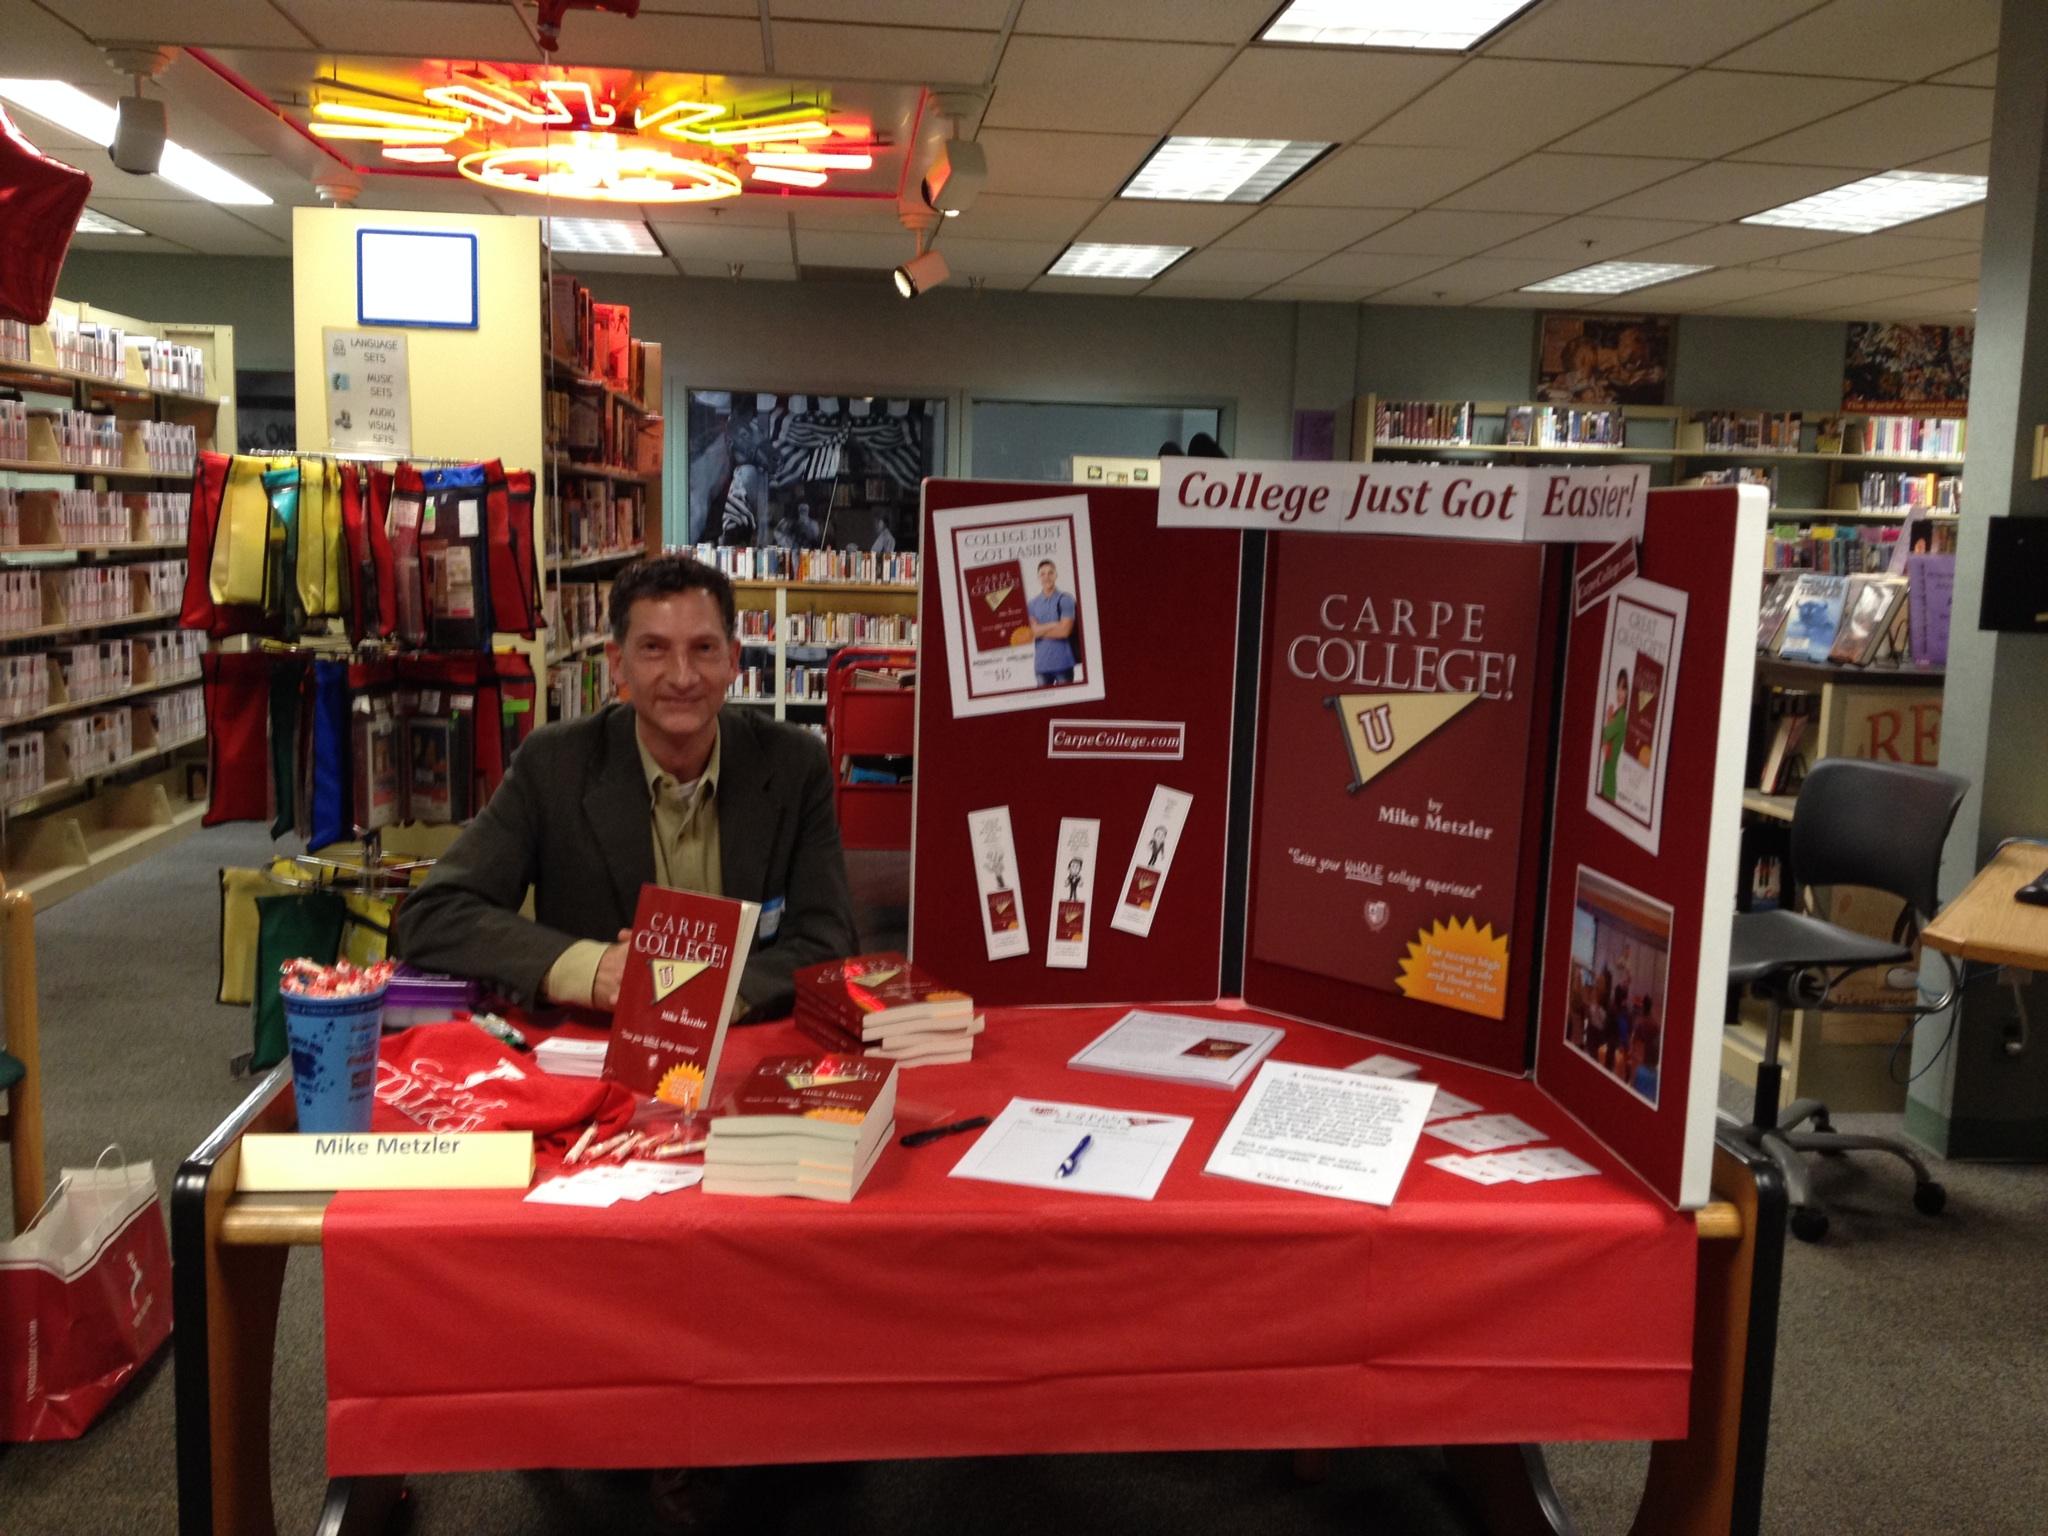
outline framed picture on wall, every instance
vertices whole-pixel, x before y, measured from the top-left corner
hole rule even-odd
[[[1590,315],[1546,312],[1539,317],[1535,399],[1548,404],[1668,404],[1673,353],[1673,322],[1670,317]]]
[[[1843,387],[1843,409],[1848,412],[1897,413],[1937,416],[1962,416],[1966,411],[1970,387],[1974,327],[1859,322],[1848,324]]]

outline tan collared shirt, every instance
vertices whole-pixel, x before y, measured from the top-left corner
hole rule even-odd
[[[716,738],[702,774],[692,783],[682,784],[661,768],[649,752],[636,727],[635,739],[649,792],[656,882],[668,888],[722,895],[721,851],[716,803],[716,788],[722,763],[722,734]],[[556,1003],[591,1006],[596,973],[608,945],[602,941],[579,939],[560,955],[542,983],[545,995]]]

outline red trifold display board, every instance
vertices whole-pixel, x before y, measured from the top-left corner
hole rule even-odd
[[[1639,1186],[1530,1084],[1443,1066],[1443,1087],[1522,1118],[1611,1176],[1484,1188],[1415,1160],[1390,1210],[1259,1187],[1201,1172],[1237,1100],[1201,1086],[1069,1072],[1063,1063],[1119,1014],[1108,1009],[999,1012],[970,1063],[905,1072],[897,1098],[900,1129],[1000,1106],[1015,1094],[1193,1117],[1194,1126],[1153,1202],[1069,1194],[948,1177],[973,1138],[886,1148],[853,1204],[676,1194],[589,1210],[526,1202],[515,1190],[340,1194],[324,1220],[328,1471],[337,1476],[528,1467],[634,1467],[1064,1452],[1673,1438],[1686,1432],[1698,1242],[1695,1224]],[[758,1059],[809,1049],[792,1024],[733,1031],[724,1075],[736,1080]],[[1281,1058],[1339,1068],[1359,1054],[1355,1039],[1290,1023]]]
[[[1507,1072],[1525,1070],[1541,890],[1540,838],[1545,823],[1558,590],[1570,548],[1427,538],[1281,533],[1269,539],[1244,994],[1251,1002]]]
[[[917,963],[986,1004],[1215,999],[1219,986],[1241,537],[1235,531],[1160,529],[1153,491],[932,480],[926,484],[920,624],[910,947]]]
[[[1614,585],[1597,549],[1581,548],[1565,664],[1536,1057],[1536,1082],[1669,1199],[1690,1206],[1706,1200],[1727,987],[1727,958],[1739,865],[1739,819],[1763,557],[1764,497],[1755,487],[1653,491],[1635,574]]]

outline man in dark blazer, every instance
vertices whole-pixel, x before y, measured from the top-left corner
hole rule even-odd
[[[740,657],[732,586],[719,571],[683,555],[662,555],[633,563],[613,583],[607,655],[624,700],[591,716],[542,727],[523,745],[488,805],[399,910],[397,950],[416,966],[484,979],[522,1004],[551,1000],[609,1009],[615,1003],[639,891],[648,881],[757,901],[763,909],[739,989],[739,1013],[771,1018],[789,1011],[794,969],[854,952],[857,942],[825,751],[811,734],[723,703]],[[529,886],[536,917],[519,913]]]

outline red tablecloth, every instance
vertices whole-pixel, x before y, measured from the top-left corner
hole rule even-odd
[[[854,1204],[673,1194],[596,1211],[526,1204],[513,1191],[342,1195],[324,1223],[329,1463],[331,1476],[555,1466],[706,1465],[1010,1453],[1667,1438],[1685,1433],[1697,1251],[1695,1222],[1667,1208],[1527,1082],[1431,1063],[1430,1076],[1489,1110],[1514,1112],[1603,1169],[1601,1178],[1484,1188],[1423,1165],[1450,1148],[1425,1135],[1394,1206],[1384,1209],[1204,1176],[1202,1170],[1238,1095],[1066,1069],[1065,1060],[1122,1009],[996,1011],[971,1063],[903,1073],[900,1120],[996,1112],[1014,1095],[1193,1115],[1196,1123],[1153,1203],[948,1179],[972,1136],[886,1152]],[[1375,1049],[1358,1038],[1291,1022],[1277,1058],[1341,1067]],[[731,1033],[728,1070],[807,1044],[785,1023]]]

